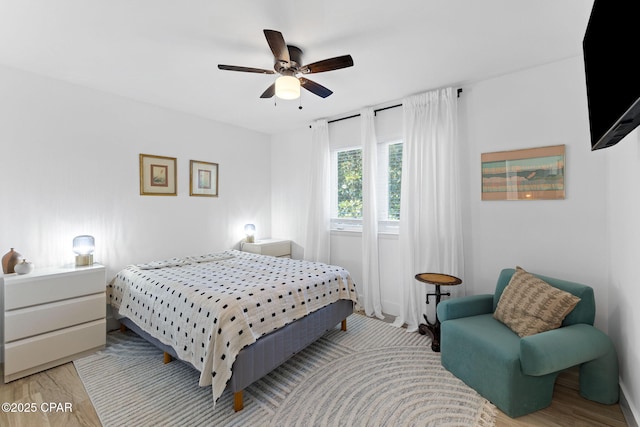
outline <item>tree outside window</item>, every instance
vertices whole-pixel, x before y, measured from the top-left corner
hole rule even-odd
[[[403,146],[402,142],[389,144],[388,159],[388,203],[387,220],[400,220],[400,199],[401,187],[402,165],[402,150]]]
[[[344,226],[359,228],[361,225],[363,204],[362,197],[362,148],[357,148],[342,150],[336,150],[333,159],[333,168],[336,178],[333,185],[335,190],[332,206],[333,216],[332,225],[340,230]],[[393,142],[378,144],[378,174],[376,178],[378,182],[378,202],[382,204],[379,208],[379,220],[382,227],[389,231],[389,227],[396,227],[400,217],[401,180],[402,176],[402,142]]]
[[[362,218],[362,149],[348,150],[337,152],[338,174],[338,218]]]

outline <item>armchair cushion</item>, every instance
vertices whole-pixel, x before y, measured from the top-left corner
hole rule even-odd
[[[520,339],[520,357],[522,372],[527,375],[539,376],[558,371],[593,360],[598,359],[608,353],[612,346],[611,342],[608,336],[593,326],[584,324],[576,324]]]
[[[473,295],[452,299],[442,301],[437,307],[437,314],[440,321],[441,322],[448,320],[484,314],[489,314],[493,312],[493,294],[483,294],[481,295]]]
[[[493,316],[506,325],[520,336],[524,337],[559,328],[565,318],[579,302],[580,298],[550,285],[541,279],[527,272],[518,266],[509,283],[502,293]]]

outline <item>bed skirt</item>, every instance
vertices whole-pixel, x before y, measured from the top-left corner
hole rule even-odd
[[[279,366],[295,354],[308,346],[349,316],[353,311],[353,302],[349,300],[339,300],[260,338],[252,344],[242,349],[238,354],[232,368],[232,375],[227,385],[233,393],[239,392]],[[141,329],[128,318],[120,318],[120,322],[128,328],[163,351],[177,359],[176,353],[172,347],[164,344]]]

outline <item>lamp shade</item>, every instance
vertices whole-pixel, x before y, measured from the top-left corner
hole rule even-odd
[[[95,248],[95,241],[93,236],[87,235],[76,236],[73,240],[73,251],[78,255],[88,255],[93,253]]]
[[[289,100],[296,99],[300,97],[300,82],[296,77],[284,75],[277,78],[275,84],[275,93],[277,97],[282,99]]]

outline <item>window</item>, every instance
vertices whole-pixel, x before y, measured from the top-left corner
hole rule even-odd
[[[332,159],[332,228],[342,230],[360,230],[362,218],[362,148],[349,148],[333,151]],[[378,203],[379,231],[386,232],[397,232],[400,215],[400,199],[402,167],[402,141],[395,141],[378,144]]]
[[[402,155],[403,143],[398,141],[384,144],[379,144],[378,156],[379,168],[378,166],[379,178],[378,183],[379,193],[379,203],[381,207],[378,213],[379,220],[394,221],[399,221],[400,217],[400,201],[402,166]],[[381,205],[382,201],[387,201]]]
[[[337,152],[337,218],[349,218],[362,219],[362,149],[358,149],[346,150]]]

